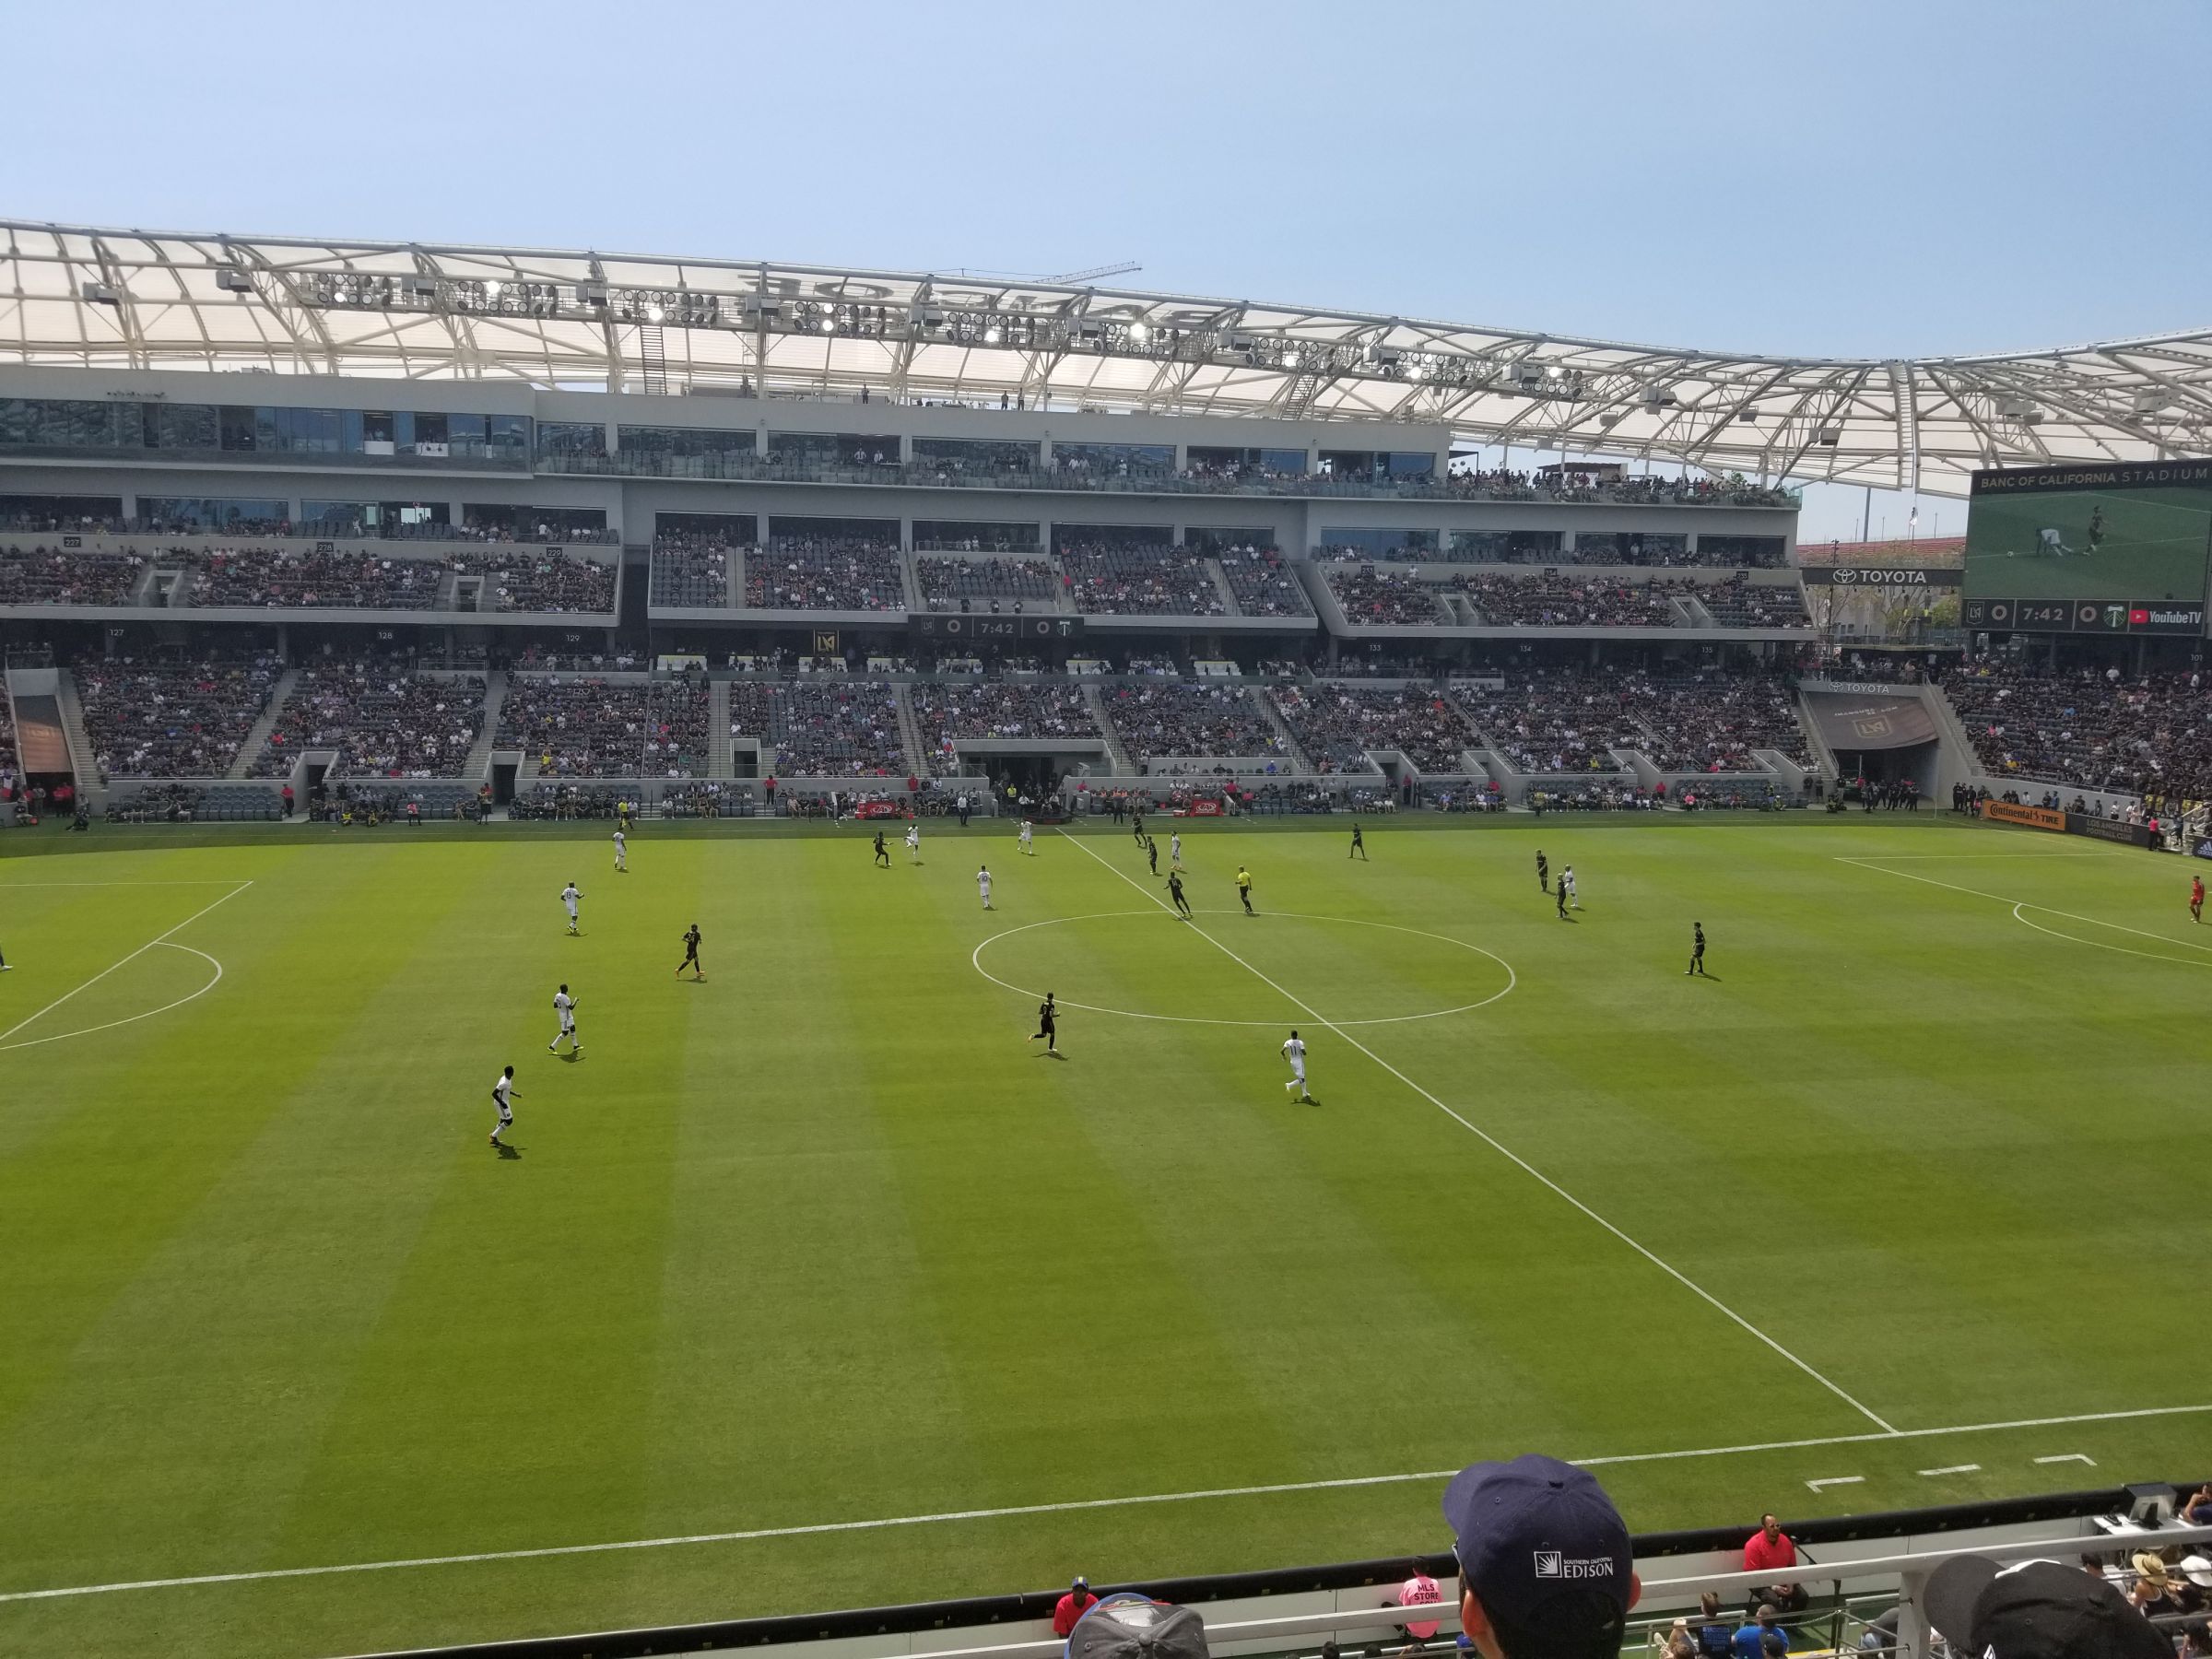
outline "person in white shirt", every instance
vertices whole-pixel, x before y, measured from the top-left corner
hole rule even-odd
[[[579,910],[580,891],[572,880],[562,888],[560,897],[568,914],[568,932],[571,935],[579,934]]]
[[[1312,1096],[1307,1092],[1305,1062],[1306,1045],[1300,1038],[1296,1030],[1292,1030],[1288,1040],[1282,1044],[1281,1051],[1291,1067],[1292,1078],[1286,1086],[1287,1092],[1293,1092],[1300,1100],[1310,1100]]]
[[[1020,823],[1018,830],[1019,851],[1025,854],[1033,855],[1032,835],[1033,828],[1031,821],[1025,818]]]
[[[1571,908],[1578,910],[1581,908],[1576,893],[1576,883],[1574,872],[1571,864],[1563,867],[1560,878]]]
[[[626,873],[626,834],[622,829],[618,828],[613,836],[615,853],[615,867],[618,873]]]
[[[492,1094],[497,1110],[497,1123],[488,1138],[491,1145],[497,1147],[502,1145],[500,1138],[501,1132],[511,1125],[512,1121],[512,1099],[514,1092],[513,1086],[514,1067],[509,1064],[492,1087]]]
[[[910,864],[919,865],[920,835],[918,822],[909,824],[905,838],[905,843],[910,854]]]
[[[992,877],[986,866],[980,865],[976,879],[982,900],[982,909],[989,912],[993,907],[991,900]]]
[[[571,994],[568,984],[562,983],[553,1000],[559,1024],[556,1039],[548,1044],[548,1052],[558,1052],[559,1042],[564,1038],[571,1041],[572,1056],[581,1056],[581,1042],[577,1033],[574,1016],[576,999]]]
[[[1171,831],[1171,871],[1181,868],[1181,839],[1179,831]]]

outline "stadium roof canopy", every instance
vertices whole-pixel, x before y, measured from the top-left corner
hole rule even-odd
[[[1746,356],[1308,308],[1010,279],[594,253],[113,230],[0,220],[0,361],[127,369],[170,368],[429,378],[477,377],[635,391],[731,389],[994,402],[1004,393],[1057,407],[1445,423],[1466,443],[1667,462],[1760,476],[1961,494],[1976,468],[2212,455],[2212,330],[1998,356],[1876,360]]]

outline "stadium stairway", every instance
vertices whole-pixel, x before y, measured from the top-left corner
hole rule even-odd
[[[1264,688],[1254,687],[1248,694],[1272,727],[1299,772],[1309,772],[1314,770],[1311,757],[1303,751],[1285,721]],[[1477,735],[1474,742],[1478,745],[1481,741]]]
[[[895,701],[902,741],[907,755],[910,775],[921,778],[931,777],[928,754],[911,705],[909,686],[901,681],[896,688]]]
[[[85,727],[82,705],[71,670],[63,669],[57,676],[57,701],[71,767],[81,791],[88,797],[104,797],[104,787],[100,782]]]
[[[225,776],[230,780],[243,780],[249,777],[253,764],[262,752],[285,704],[296,687],[300,677],[300,669],[288,667],[277,679],[264,712],[255,722]]]
[[[1225,614],[1230,617],[1241,617],[1244,615],[1236,598],[1220,560],[1217,558],[1209,558],[1206,562],[1225,607]]]
[[[712,779],[727,779],[735,777],[734,756],[730,729],[730,681],[717,677],[710,682],[708,777]]]
[[[1112,722],[1108,717],[1100,688],[1087,681],[1082,687],[1085,701],[1104,740],[1114,776],[1134,776],[1136,770]]]
[[[465,780],[482,781],[488,778],[495,736],[510,681],[504,670],[492,670],[488,673],[481,729],[463,764],[461,775]]]

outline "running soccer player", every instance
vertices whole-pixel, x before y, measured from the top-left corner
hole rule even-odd
[[[514,1067],[509,1064],[491,1088],[497,1112],[497,1123],[489,1136],[489,1144],[495,1147],[501,1146],[500,1134],[512,1124],[512,1098],[514,1092],[513,1084]]]
[[[1171,870],[1168,879],[1170,896],[1176,910],[1186,919],[1193,915],[1185,896],[1180,872]]]
[[[1147,839],[1144,827],[1141,809],[1134,809],[1132,815],[1134,839],[1141,845]]]
[[[2093,508],[2092,515],[2088,527],[2086,554],[2094,554],[2100,549],[2104,535],[2103,517],[2100,504]]]
[[[882,867],[890,867],[891,861],[885,841],[885,833],[878,829],[874,834],[873,855],[875,864]]]
[[[1311,1097],[1307,1090],[1305,1060],[1306,1045],[1300,1038],[1296,1030],[1292,1029],[1288,1039],[1281,1046],[1281,1052],[1289,1064],[1293,1077],[1286,1086],[1287,1092],[1294,1092],[1300,1100],[1310,1100]]]
[[[568,933],[572,935],[579,934],[579,901],[582,896],[572,880],[561,891],[560,898],[568,915]]]
[[[703,971],[698,955],[701,935],[698,925],[695,922],[682,937],[687,955],[675,972],[680,978],[687,967],[692,970],[695,980],[703,980]]]
[[[1693,923],[1693,949],[1689,968],[1686,970],[1686,976],[1691,974],[1705,975],[1703,962],[1706,947],[1706,939],[1700,923]]]
[[[919,855],[920,839],[918,822],[910,822],[905,837],[905,843],[910,854],[910,865],[918,865],[920,859]]]
[[[1559,919],[1568,919],[1568,907],[1569,890],[1563,876],[1561,880],[1556,884],[1555,889],[1557,905],[1557,913]]]
[[[1581,910],[1577,894],[1575,876],[1571,865],[1563,866],[1560,881],[1565,895],[1573,909]]]
[[[1056,1007],[1053,993],[1049,991],[1039,1009],[1040,1029],[1028,1041],[1042,1040],[1046,1041],[1048,1053],[1056,1053]]]
[[[2200,876],[2194,878],[2190,896],[2189,906],[2193,921],[2201,924],[2203,908],[2205,898],[2205,885]]]
[[[1347,860],[1355,856],[1364,862],[1368,861],[1368,855],[1365,849],[1361,826],[1356,820],[1352,828],[1350,847],[1347,853]]]
[[[1181,839],[1179,831],[1171,831],[1171,870],[1182,869],[1181,855]]]
[[[1252,877],[1247,867],[1240,863],[1235,879],[1244,912],[1248,915],[1256,914],[1253,908],[1251,898]]]
[[[1539,849],[1535,854],[1535,866],[1540,890],[1548,893],[1549,886],[1548,864],[1545,854]]]
[[[615,852],[615,868],[618,873],[627,873],[626,853],[626,830],[618,827],[612,837]]]
[[[1156,841],[1151,837],[1146,837],[1143,843],[1147,856],[1150,873],[1158,876],[1158,849]]]
[[[576,1029],[574,1014],[576,1000],[570,993],[568,985],[562,982],[552,1002],[559,1019],[559,1030],[556,1039],[548,1044],[548,1051],[557,1053],[559,1043],[564,1037],[571,1042],[571,1057],[581,1057],[581,1042]]]
[[[980,865],[976,879],[983,910],[989,911],[994,908],[991,901],[992,877],[986,865]]]
[[[1033,856],[1033,826],[1031,821],[1025,818],[1020,822],[1018,830],[1018,850],[1022,854]]]

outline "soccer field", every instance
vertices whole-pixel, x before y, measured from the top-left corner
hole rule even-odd
[[[1030,859],[999,827],[924,833],[923,865],[874,868],[865,834],[635,832],[622,877],[601,830],[11,835],[0,847],[0,1653],[292,1655],[835,1606],[1442,1548],[1441,1475],[1472,1459],[1538,1449],[1594,1463],[1639,1530],[2200,1475],[2212,1464],[2212,1394],[2185,1356],[2205,1297],[2183,1271],[2206,1246],[2204,1018],[2212,943],[2187,917],[2183,863],[2065,839],[1889,818],[1667,818],[1416,826],[1368,819],[1370,864],[1347,859],[1347,826],[1184,826],[1194,924],[1174,920],[1125,831],[1042,832]],[[1576,869],[1583,909],[1563,923],[1535,880],[1535,850]],[[517,1066],[513,1157],[488,1148],[493,1077]],[[1311,1046],[1312,1105],[1292,1100],[1278,1047],[1294,1024]],[[549,1056],[560,982],[578,995],[582,1059]],[[1043,989],[1060,996],[1062,1060],[1028,1040]],[[708,980],[678,981],[681,931],[698,921]],[[583,892],[581,936],[568,937],[557,893],[572,876]],[[1709,980],[1685,977],[1692,921],[1710,935]],[[1239,912],[1237,863],[1250,865],[1258,917]]]
[[[2074,599],[2201,604],[2206,596],[2207,536],[2212,533],[2212,494],[2200,488],[2142,488],[1977,497],[1971,508],[1966,559],[1966,594],[1974,598]],[[2091,550],[2092,514],[2101,514],[2101,545]]]

